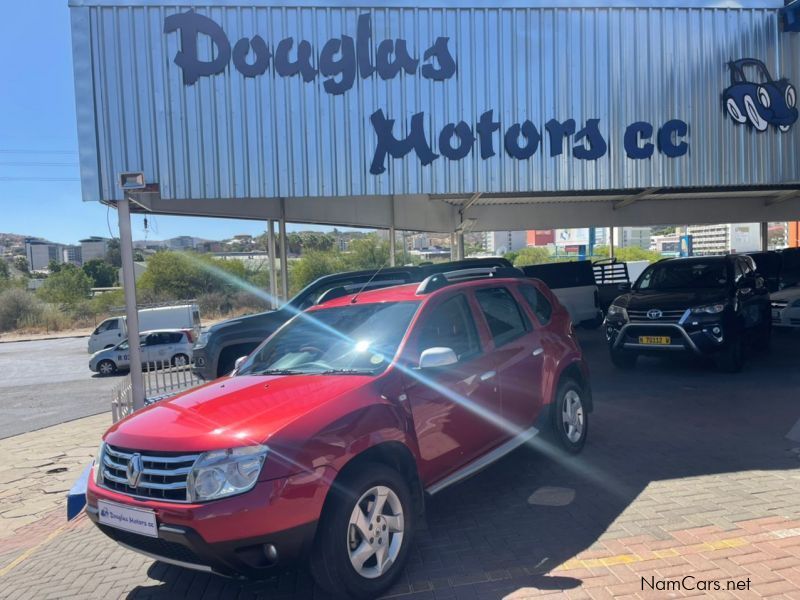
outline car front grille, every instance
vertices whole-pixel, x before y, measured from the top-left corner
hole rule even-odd
[[[103,454],[103,486],[110,490],[137,497],[175,502],[188,502],[187,479],[199,454],[167,453],[155,453],[148,451],[137,451],[106,445]],[[140,455],[142,471],[136,486],[131,486],[128,477],[128,469],[135,455]]]
[[[686,311],[686,309],[674,310],[666,310],[660,311],[660,316],[653,318],[647,314],[651,312],[651,308],[647,310],[628,310],[628,315],[631,322],[650,323],[678,323]]]

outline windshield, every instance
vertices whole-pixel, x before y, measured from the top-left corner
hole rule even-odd
[[[706,262],[698,261],[690,261],[686,262],[670,261],[656,264],[648,268],[640,277],[635,286],[636,290],[668,290],[706,288],[719,288],[725,286],[727,282],[726,262],[720,260]]]
[[[419,303],[415,302],[357,304],[302,313],[294,318],[251,355],[238,371],[237,375],[304,374],[376,374],[384,370],[393,358]]]

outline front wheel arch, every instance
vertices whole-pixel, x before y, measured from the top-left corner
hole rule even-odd
[[[581,368],[578,362],[572,362],[563,369],[555,380],[553,388],[550,395],[550,406],[556,401],[556,396],[563,382],[568,379],[572,379],[578,383],[584,392],[586,401],[585,405],[588,412],[593,412],[593,400],[591,388],[588,379]]]
[[[411,451],[404,443],[397,441],[385,441],[372,446],[350,459],[338,472],[327,493],[322,512],[332,499],[331,491],[336,486],[336,481],[348,476],[351,472],[368,463],[384,465],[395,470],[405,478],[411,491],[415,514],[419,517],[423,517],[425,508],[424,499],[424,492],[417,468],[417,463]]]

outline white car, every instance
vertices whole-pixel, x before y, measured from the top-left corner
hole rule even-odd
[[[800,328],[800,286],[795,286],[771,293],[772,317],[773,325],[777,327],[796,327]]]
[[[191,363],[193,342],[190,331],[169,329],[149,331],[140,334],[140,345],[143,365],[156,364],[154,365],[168,364],[175,366],[184,366]],[[113,347],[101,350],[93,354],[90,359],[89,368],[103,376],[112,374],[119,370],[126,370],[130,368],[128,339]]]

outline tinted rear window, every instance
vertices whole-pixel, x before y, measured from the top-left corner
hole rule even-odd
[[[526,319],[510,292],[505,288],[490,288],[476,290],[476,296],[487,322],[496,346],[501,346],[524,334],[528,328]]]
[[[547,284],[549,288],[554,289],[574,287],[591,286],[595,285],[594,269],[591,261],[579,261],[575,262],[568,262],[526,266],[522,268],[526,276],[538,278]]]

